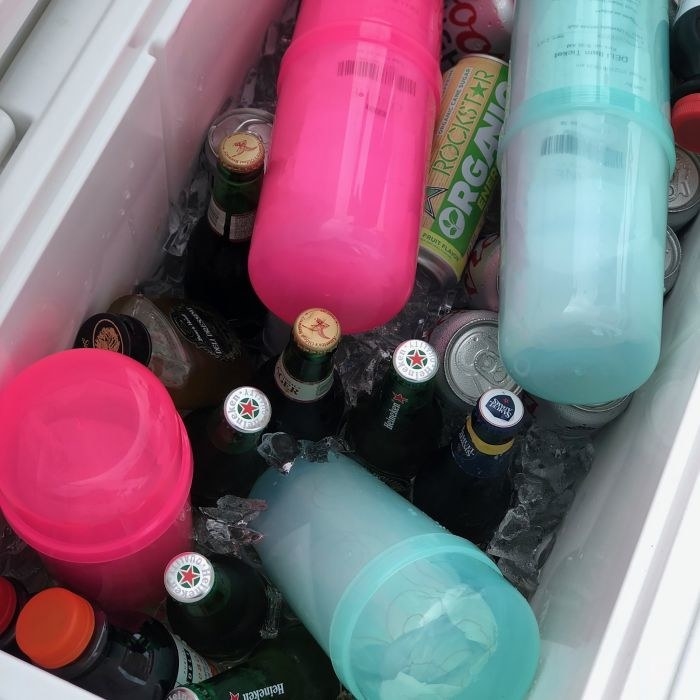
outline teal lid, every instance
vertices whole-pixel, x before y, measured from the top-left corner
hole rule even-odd
[[[482,700],[486,698],[523,698],[533,680],[539,656],[540,644],[537,623],[529,604],[504,578],[494,563],[468,541],[445,532],[412,537],[387,550],[364,567],[347,588],[337,606],[331,622],[329,650],[336,672],[349,691],[359,700],[376,698]]]

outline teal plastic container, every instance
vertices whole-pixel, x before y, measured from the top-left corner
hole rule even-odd
[[[267,574],[331,659],[339,678],[357,700],[487,700],[518,700],[524,698],[532,682],[539,657],[540,645],[537,624],[528,602],[506,581],[491,560],[470,542],[451,534],[345,455],[331,454],[327,463],[297,462],[286,477],[270,469],[259,478],[249,497],[266,499],[269,508],[255,521],[264,538],[256,546]]]
[[[630,394],[649,378],[658,360],[660,348],[668,184],[676,159],[669,119],[668,0],[629,0],[621,5],[607,0],[531,0],[517,4],[511,58],[510,106],[500,141],[500,168],[502,176],[502,251],[500,277],[500,354],[510,374],[528,392],[556,402],[570,404],[599,404]]]

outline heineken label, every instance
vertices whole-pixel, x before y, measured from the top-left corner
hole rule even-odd
[[[258,700],[262,698],[276,697],[285,695],[284,683],[276,683],[278,684],[271,685],[251,691],[243,692],[233,692],[229,691],[229,700]]]
[[[173,634],[172,637],[176,647],[178,655],[178,669],[176,679],[176,685],[184,685],[202,682],[219,673],[221,669],[216,665],[211,663],[194,651],[184,642],[180,638]]]
[[[393,358],[393,366],[399,376],[411,382],[419,383],[426,382],[434,377],[438,369],[438,358],[435,349],[425,341],[414,339],[403,342],[396,348]]]
[[[211,563],[206,557],[194,552],[186,552],[172,559],[166,568],[164,580],[167,593],[178,602],[190,603],[199,601],[209,593],[213,585],[214,579],[214,573]]]
[[[217,358],[231,361],[235,360],[241,356],[242,350],[240,342],[230,329],[224,319],[201,307],[191,304],[182,303],[175,306],[170,312],[170,317],[173,324],[182,337],[200,349]]]
[[[256,212],[254,211],[243,214],[231,214],[222,209],[212,197],[209,206],[207,214],[207,219],[212,230],[231,241],[246,241],[250,239],[252,235]]]
[[[317,382],[304,382],[292,376],[288,371],[285,366],[281,355],[275,366],[274,376],[276,384],[282,393],[287,397],[295,401],[303,403],[309,403],[318,400],[327,394],[330,390],[333,384],[334,376],[332,371],[327,377]]]
[[[434,267],[436,259],[446,281],[456,282],[462,274],[470,251],[481,229],[489,202],[497,181],[496,155],[506,111],[508,87],[508,67],[503,61],[489,56],[473,55],[462,60],[445,74],[438,126],[434,138],[428,172],[420,241],[420,258],[430,258]]]

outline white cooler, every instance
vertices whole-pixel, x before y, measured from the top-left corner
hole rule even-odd
[[[0,384],[43,355],[69,347],[81,321],[152,273],[165,239],[168,208],[188,179],[208,124],[238,87],[257,56],[266,26],[283,11],[284,0],[0,0]],[[700,437],[700,384],[696,383],[700,361],[700,222],[683,236],[683,261],[680,277],[665,306],[662,356],[654,376],[636,395],[628,411],[596,440],[596,460],[565,521],[533,601],[543,641],[540,669],[529,700],[689,700],[700,697],[700,562],[694,550],[700,535]],[[0,700],[50,697],[57,700],[95,697],[0,651]]]

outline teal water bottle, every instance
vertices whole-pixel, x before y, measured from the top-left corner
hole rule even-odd
[[[650,376],[658,360],[660,348],[668,180],[676,162],[669,120],[668,9],[666,0],[630,0],[622,4],[608,0],[532,0],[517,4],[511,59],[510,107],[500,142],[500,165],[502,177],[502,256],[500,278],[500,353],[509,372],[520,385],[534,395],[566,404],[600,404],[633,392]]]

